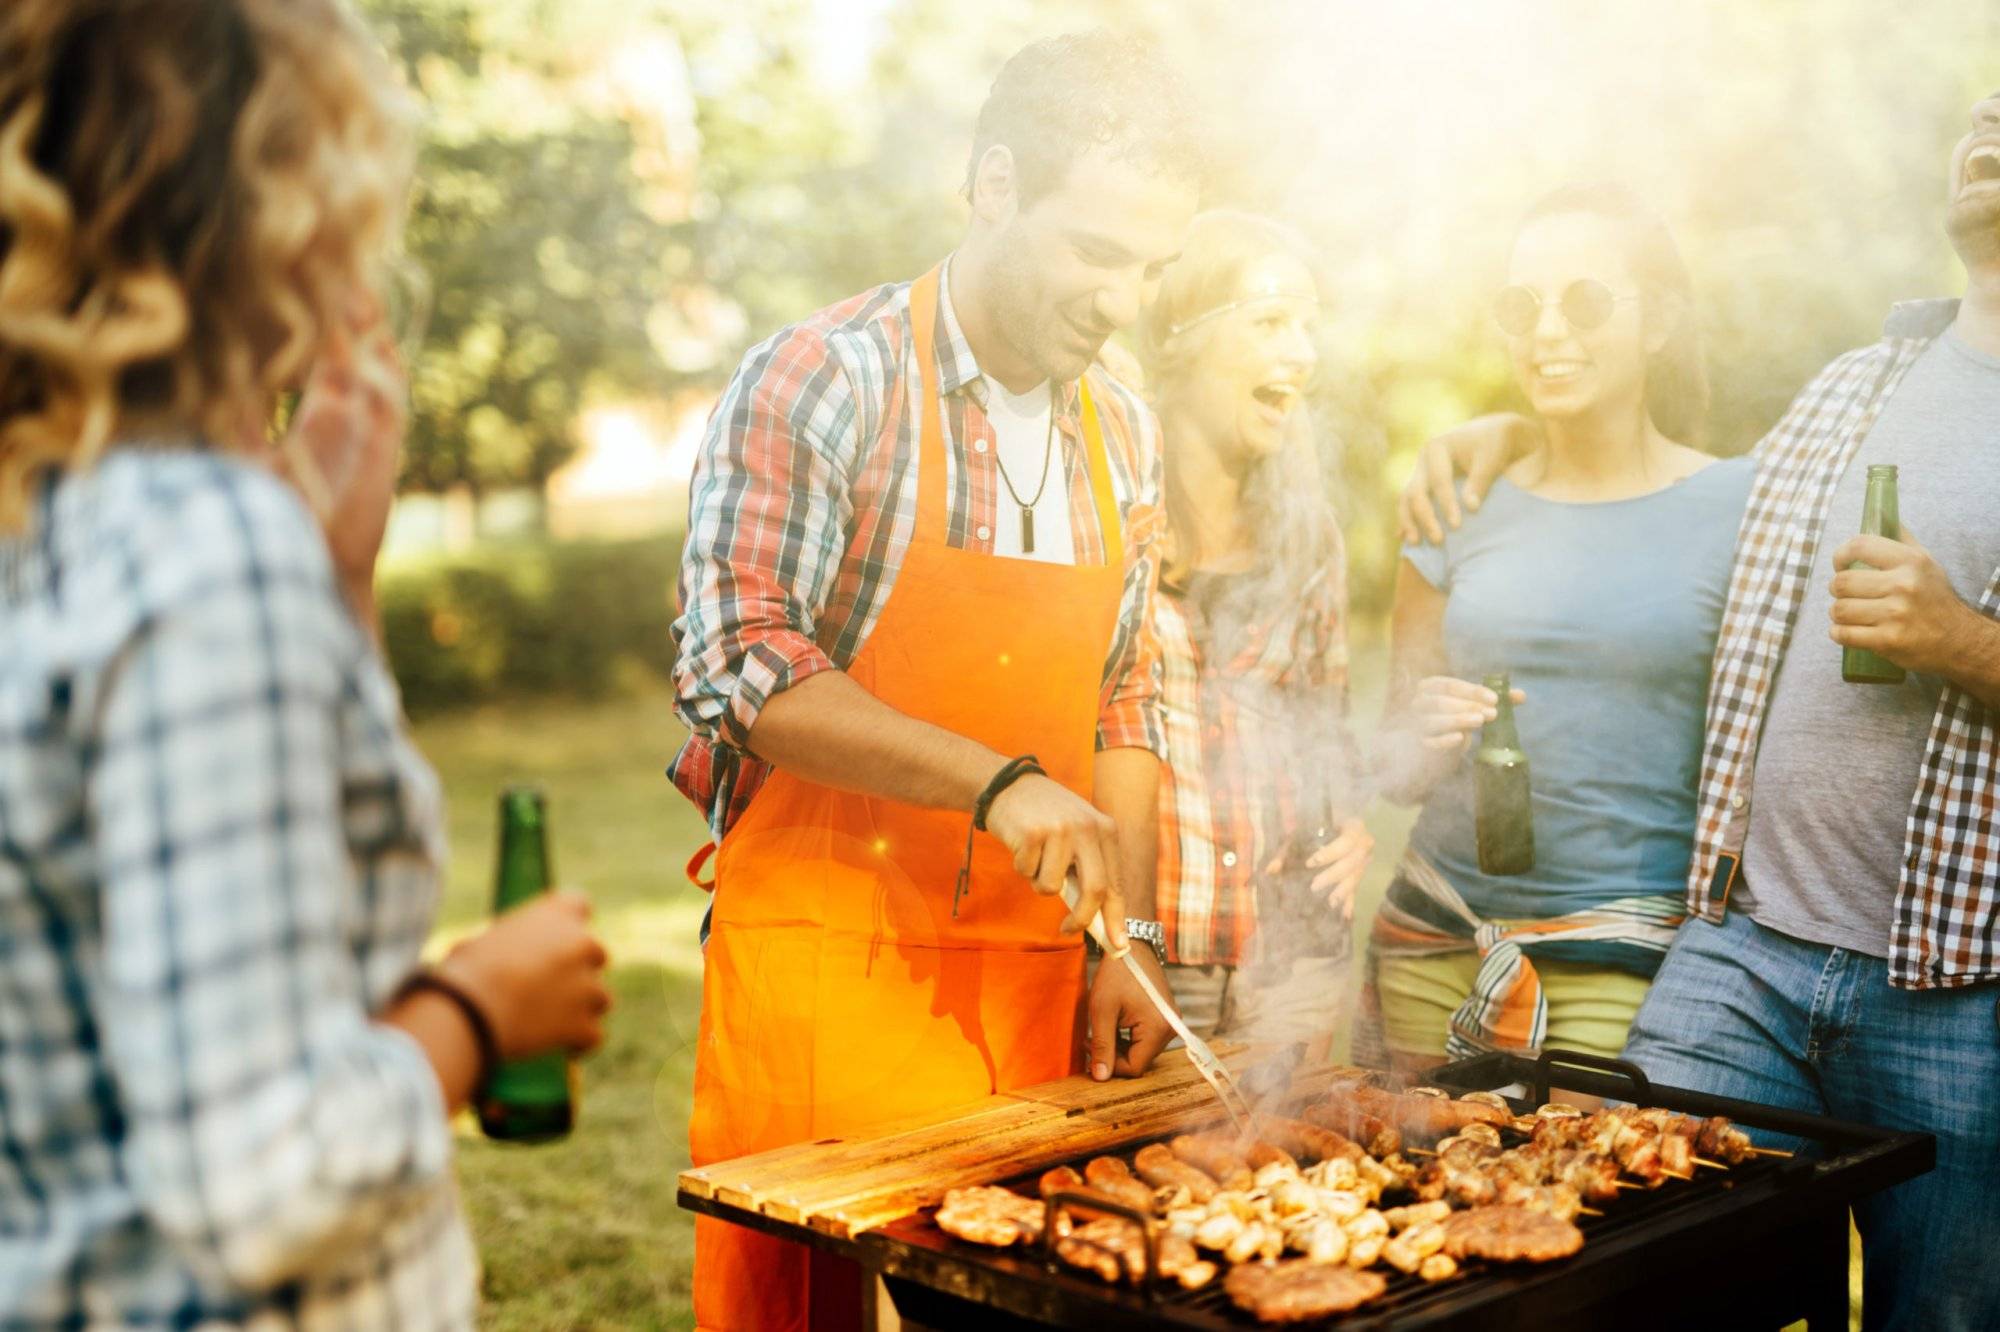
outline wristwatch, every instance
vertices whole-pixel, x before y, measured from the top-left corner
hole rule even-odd
[[[1161,921],[1127,917],[1124,922],[1125,931],[1130,940],[1148,945],[1157,959],[1164,964],[1164,930]]]

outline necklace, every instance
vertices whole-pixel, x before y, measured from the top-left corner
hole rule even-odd
[[[994,449],[994,459],[1004,485],[1019,511],[1022,550],[1024,554],[1031,554],[1035,551],[1034,510],[1046,489],[1053,449],[1053,430],[1056,411],[1056,393],[1053,381],[1050,381],[1050,406],[1040,478],[1034,496],[1024,501],[1008,476],[998,448]]]

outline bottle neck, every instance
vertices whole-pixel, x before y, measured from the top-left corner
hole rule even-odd
[[[1863,534],[1881,536],[1891,539],[1900,539],[1900,530],[1897,489],[1893,479],[1871,478],[1867,485],[1861,529]]]
[[[1510,694],[1505,691],[1500,691],[1495,717],[1485,724],[1482,734],[1482,748],[1493,749],[1519,750],[1520,746]]]

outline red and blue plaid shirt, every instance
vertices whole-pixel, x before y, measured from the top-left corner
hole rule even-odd
[[[1688,902],[1689,912],[1720,921],[1747,831],[1755,757],[1772,685],[1791,640],[1800,606],[1811,580],[1829,576],[1820,558],[1828,509],[1843,472],[1902,377],[1956,316],[1957,301],[1900,304],[1890,315],[1882,341],[1839,357],[1808,385],[1757,448],[1760,469],[1743,522],[1711,682]],[[1900,989],[1952,988],[2000,978],[2000,718],[1970,694],[1947,683],[1931,727],[1916,791],[1911,800],[1889,945],[1889,980]],[[2000,568],[1995,571],[1977,608],[2000,619]]]
[[[710,419],[691,482],[689,529],[680,573],[681,614],[675,625],[677,712],[693,733],[668,770],[676,785],[706,814],[719,842],[761,785],[769,767],[748,752],[748,736],[763,706],[776,694],[823,670],[844,668],[855,659],[891,594],[915,525],[918,410],[908,283],[880,287],[809,316],[748,352]],[[1097,746],[1165,750],[1158,708],[1159,652],[1149,618],[1156,584],[1161,454],[1157,423],[1132,391],[1095,366],[1089,372],[1124,530],[1125,595],[1102,677]],[[935,343],[947,459],[947,540],[955,547],[991,553],[998,514],[996,436],[984,410],[982,375],[952,309],[948,281],[941,283]],[[1057,412],[1077,562],[1102,561],[1106,548],[1092,499],[1078,421],[1078,392],[1065,385]]]

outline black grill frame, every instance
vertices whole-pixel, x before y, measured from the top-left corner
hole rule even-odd
[[[1653,1084],[1630,1063],[1552,1050],[1534,1060],[1511,1054],[1488,1054],[1437,1069],[1428,1080],[1459,1091],[1528,1087],[1533,1098],[1515,1100],[1524,1110],[1564,1090],[1733,1120],[1804,1144],[1797,1158],[1759,1158],[1727,1172],[1700,1170],[1694,1180],[1626,1194],[1601,1217],[1578,1218],[1587,1240],[1580,1254],[1552,1264],[1512,1268],[1483,1267],[1440,1285],[1396,1275],[1382,1298],[1345,1316],[1307,1325],[1360,1332],[1412,1329],[1679,1329],[1778,1328],[1803,1317],[1815,1332],[1839,1332],[1847,1327],[1848,1208],[1853,1201],[1930,1170],[1936,1146],[1929,1134],[1891,1131]],[[1220,1332],[1258,1325],[1228,1303],[1219,1281],[1203,1291],[1114,1287],[1050,1262],[1037,1252],[983,1248],[953,1239],[935,1228],[929,1209],[845,1242],[683,1194],[682,1205],[849,1254],[881,1276],[900,1316],[933,1328],[977,1330],[1047,1326],[1099,1329],[1172,1327]],[[1004,1182],[1034,1190],[1030,1179]]]

